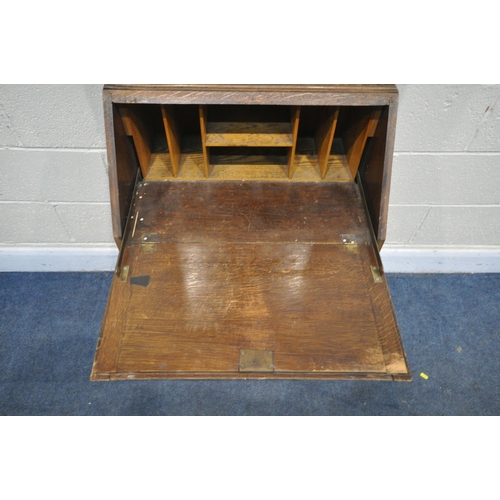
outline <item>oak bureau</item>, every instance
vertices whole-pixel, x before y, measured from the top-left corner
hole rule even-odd
[[[385,239],[398,95],[396,86],[387,85],[106,85],[103,91],[114,239],[120,250],[91,375],[91,380],[195,378],[335,379],[411,380],[410,374],[379,253]]]

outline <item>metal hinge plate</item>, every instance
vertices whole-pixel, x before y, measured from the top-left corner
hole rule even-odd
[[[376,266],[371,266],[371,270],[373,278],[375,283],[381,283],[383,282],[382,275],[380,268]]]
[[[152,242],[142,242],[141,245],[140,249],[141,253],[154,253],[156,250],[156,243]]]
[[[123,266],[120,271],[119,277],[119,281],[122,283],[123,283],[127,282],[129,270],[129,266]]]
[[[252,350],[242,349],[240,352],[240,357],[239,372],[251,372],[270,373],[274,372],[274,351],[268,350]]]
[[[357,240],[355,235],[349,234],[342,234],[341,236],[343,244],[344,244],[345,252],[348,253],[352,253],[357,254],[358,252],[358,245]]]

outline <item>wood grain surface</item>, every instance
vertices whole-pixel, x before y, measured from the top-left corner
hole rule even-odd
[[[125,85],[108,85],[104,86],[104,92],[110,95],[113,102],[120,103],[182,104],[239,105],[237,104],[295,105],[299,106],[306,105],[334,106],[341,105],[357,106],[361,105],[378,106],[388,105],[397,100],[398,92],[394,85]]]
[[[292,129],[290,123],[261,123],[255,122],[251,123],[229,122],[208,122],[207,129],[206,145],[212,147],[285,147],[291,147],[293,143]]]
[[[103,92],[114,237],[121,250],[98,343],[91,380],[194,378],[256,378],[412,380],[378,252],[385,238],[398,97],[397,87],[390,85],[106,85]],[[242,363],[242,353],[252,353]],[[255,372],[248,366],[255,359]]]
[[[156,378],[344,378],[392,379],[393,375],[403,379],[409,375],[386,282],[374,283],[369,266],[376,264],[361,198],[355,183],[325,183],[211,182],[145,182],[138,189],[133,211],[140,214],[134,236],[128,239],[122,264],[131,268],[125,284],[115,275],[92,376],[93,380]],[[274,373],[239,372],[239,358],[241,349],[273,351]],[[346,235],[357,244],[345,245]]]

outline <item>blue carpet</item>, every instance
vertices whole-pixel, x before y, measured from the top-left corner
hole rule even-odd
[[[89,378],[112,275],[108,273],[2,273],[0,277],[0,415],[496,415],[500,414],[500,274],[456,275],[388,275],[389,284],[414,381],[410,383],[321,381],[152,381],[90,382]],[[427,381],[419,376],[421,371],[430,376]]]

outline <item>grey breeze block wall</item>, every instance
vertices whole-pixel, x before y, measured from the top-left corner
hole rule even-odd
[[[400,97],[390,204],[387,247],[411,248],[435,248],[500,247],[500,85],[398,85]],[[0,247],[66,246],[113,247],[110,213],[102,103],[102,85],[0,85]]]

